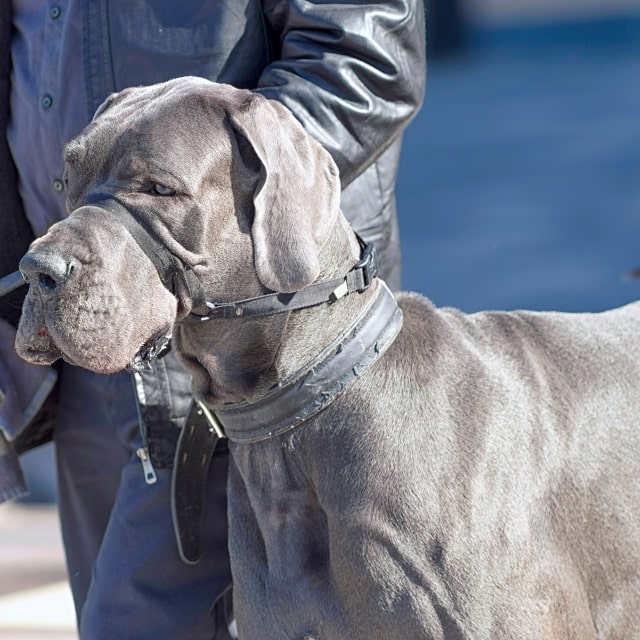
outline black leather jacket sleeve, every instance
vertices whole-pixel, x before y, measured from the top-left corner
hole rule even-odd
[[[426,65],[423,0],[393,0],[367,4],[353,1],[265,0],[265,14],[280,49],[260,77],[257,91],[286,105],[306,128],[332,155],[340,170],[343,188],[349,184],[389,146],[421,106],[425,87]]]

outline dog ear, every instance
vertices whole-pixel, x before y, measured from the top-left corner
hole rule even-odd
[[[132,87],[128,87],[118,92],[114,92],[109,95],[96,110],[92,118],[91,122],[95,121],[96,119],[108,109],[117,101],[125,97],[131,93],[136,89]]]
[[[92,118],[92,122],[109,108],[118,94],[117,93],[113,93],[108,96],[96,110]]]
[[[248,99],[240,107],[230,109],[229,115],[241,152],[248,164],[258,164],[259,177],[253,197],[255,210],[252,230],[257,274],[263,284],[271,290],[281,292],[294,292],[312,283],[320,273],[319,253],[328,238],[338,215],[340,199],[340,185],[337,167],[328,152],[309,136],[287,108],[258,94],[250,94]],[[253,158],[245,158],[248,152]]]

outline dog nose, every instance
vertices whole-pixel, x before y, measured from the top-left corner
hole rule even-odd
[[[27,252],[21,260],[19,264],[19,268],[25,279],[31,285],[36,287],[45,294],[54,294],[58,288],[65,283],[72,273],[77,270],[78,264],[73,260],[66,260],[60,255],[55,253],[32,251]]]

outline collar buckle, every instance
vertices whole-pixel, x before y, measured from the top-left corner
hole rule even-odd
[[[362,251],[361,258],[355,266],[355,270],[361,270],[363,283],[358,292],[364,291],[370,287],[373,281],[378,275],[378,267],[376,250],[374,245],[372,242],[365,244],[363,240],[358,236],[360,242],[363,250]]]

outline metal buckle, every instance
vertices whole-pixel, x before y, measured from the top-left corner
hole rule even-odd
[[[196,400],[198,407],[198,412],[204,415],[207,421],[209,428],[210,433],[214,433],[218,438],[222,439],[226,438],[226,434],[224,433],[224,429],[222,425],[215,414],[211,411],[200,401]]]
[[[361,292],[367,289],[378,274],[377,255],[375,247],[373,243],[369,243],[364,245],[360,261],[355,265],[355,269],[359,269],[362,271],[363,283],[363,287],[357,291]]]

